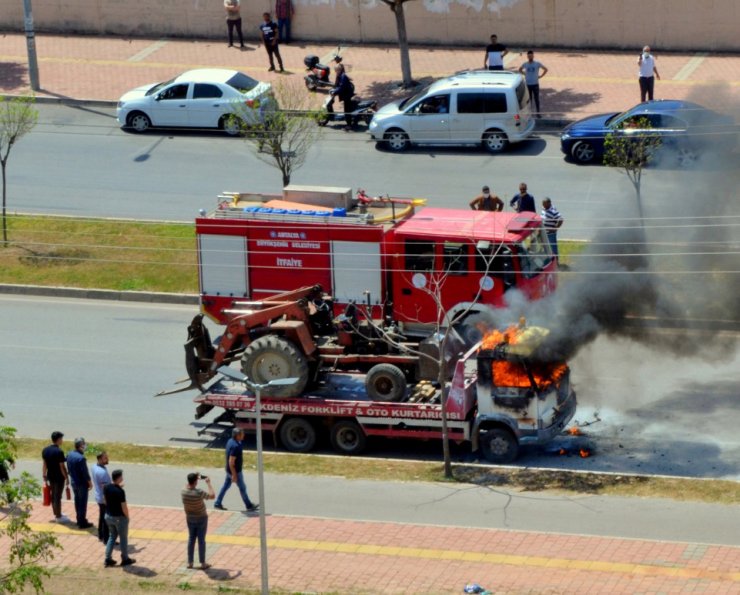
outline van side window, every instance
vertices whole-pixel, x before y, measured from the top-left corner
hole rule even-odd
[[[505,290],[515,285],[515,276],[511,250],[505,246],[493,246],[485,250],[478,250],[476,257],[476,271],[482,274],[487,274],[492,277],[499,278],[503,281]]]
[[[428,97],[418,104],[413,110],[414,113],[423,114],[432,114],[449,113],[449,95],[445,94],[441,95],[437,95]]]
[[[506,94],[495,92],[460,92],[457,97],[458,113],[467,113],[471,114],[488,113],[506,113],[507,109]]]
[[[419,240],[407,240],[405,243],[405,271],[424,271],[428,272],[434,270],[434,242]]]
[[[443,255],[444,271],[452,275],[465,275],[468,271],[468,261],[467,263],[468,252],[467,245],[459,242],[445,242],[443,248]]]
[[[532,278],[539,274],[550,262],[552,258],[549,242],[544,234],[544,230],[537,230],[523,240],[519,247],[520,268],[523,275],[527,278]]]
[[[491,92],[485,94],[485,113],[507,113],[507,102],[505,93],[489,93]]]

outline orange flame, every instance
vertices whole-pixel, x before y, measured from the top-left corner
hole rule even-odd
[[[498,386],[522,388],[527,388],[531,386],[529,377],[523,365],[517,362],[503,361],[494,361],[492,365],[493,383]],[[530,371],[538,387],[543,387],[560,380],[567,371],[567,365],[563,363],[543,363],[530,365]],[[501,343],[516,344],[519,338],[522,326],[512,325],[503,332],[496,329],[484,334],[481,349],[493,349]]]
[[[574,426],[570,428],[567,431],[568,434],[574,436],[579,436],[583,434],[577,426]]]
[[[589,450],[581,448],[579,452],[581,457],[584,458],[588,458],[591,454]]]
[[[567,454],[567,453],[566,449],[562,448],[561,447],[558,453],[559,455],[563,455]]]

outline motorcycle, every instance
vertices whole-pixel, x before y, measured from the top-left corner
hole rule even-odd
[[[351,99],[352,110],[349,114],[351,118],[351,122],[350,126],[354,127],[361,122],[368,126],[378,106],[375,100],[362,100],[359,96],[355,95]],[[318,125],[325,126],[331,121],[345,121],[345,112],[335,112],[333,105],[335,100],[340,101],[335,95],[329,95],[323,104],[324,112],[317,121]]]
[[[304,58],[304,64],[309,72],[303,77],[308,91],[315,91],[319,88],[332,88],[333,84],[331,80],[332,66],[319,63],[319,58],[314,55],[306,55]],[[337,53],[331,61],[337,64],[341,63],[342,59]]]

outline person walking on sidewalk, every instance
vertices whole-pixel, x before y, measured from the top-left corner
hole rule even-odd
[[[188,568],[193,568],[195,543],[197,539],[200,568],[204,570],[211,567],[206,562],[206,537],[208,522],[208,516],[204,500],[214,499],[215,495],[209,478],[198,473],[190,473],[187,477],[187,486],[181,491],[181,495],[186,517],[189,536],[187,546]],[[198,479],[204,479],[208,488],[208,492],[197,488]]]
[[[245,45],[243,40],[242,25],[242,19],[240,13],[240,0],[224,0],[224,7],[226,11],[226,19],[228,31],[228,38],[229,42],[228,47],[233,47],[234,38],[233,40],[234,29],[236,30],[239,40],[241,49],[245,49]]]
[[[484,61],[484,68],[493,71],[502,71],[504,68],[504,64],[503,59],[508,53],[507,47],[499,43],[496,33],[490,36],[491,43],[486,46]]]
[[[86,529],[93,526],[87,519],[87,508],[89,491],[92,487],[92,483],[85,456],[86,444],[85,439],[80,437],[75,439],[74,444],[74,450],[70,451],[67,456],[67,467],[74,496],[74,502],[76,514],[76,522],[79,529]]]
[[[225,468],[226,474],[224,483],[218,495],[214,504],[214,508],[221,510],[227,510],[223,505],[223,498],[233,483],[237,484],[243,502],[247,512],[252,512],[257,510],[259,505],[251,502],[247,493],[247,490],[243,475],[243,446],[242,442],[244,435],[244,431],[240,428],[234,428],[232,431],[232,437],[227,443],[225,453],[226,463]]]
[[[109,537],[106,545],[104,567],[111,567],[118,563],[111,557],[116,538],[120,538],[121,566],[127,566],[133,564],[137,561],[128,556],[128,534],[130,517],[125,495],[122,470],[118,469],[113,471],[111,475],[112,481],[104,487],[104,495],[106,503],[106,514],[105,518],[109,529]]]
[[[275,70],[274,58],[277,58],[280,72],[284,72],[283,64],[279,49],[279,36],[277,24],[271,20],[271,15],[267,12],[263,14],[263,22],[260,26],[261,37],[268,55],[270,66],[268,72]]]
[[[59,431],[54,431],[51,435],[51,444],[44,448],[42,452],[43,466],[42,471],[42,475],[44,483],[49,486],[51,493],[51,503],[55,522],[68,522],[71,520],[67,516],[62,514],[62,507],[61,503],[65,485],[69,486],[69,479],[67,469],[65,465],[66,459],[61,447],[63,443],[63,433]]]
[[[654,89],[655,77],[660,81],[660,76],[655,65],[655,58],[651,53],[651,48],[646,45],[643,50],[638,59],[639,73],[639,81],[641,102],[645,102],[647,97],[648,100],[652,101],[654,97]]]
[[[534,51],[530,50],[527,53],[527,60],[519,69],[519,73],[524,75],[528,91],[530,103],[530,110],[533,103],[535,107],[534,111],[538,119],[540,116],[539,80],[547,74],[548,70],[543,64],[534,59]]]
[[[108,527],[105,519],[106,507],[104,495],[103,493],[105,485],[111,483],[111,478],[106,466],[109,462],[109,458],[106,452],[104,451],[97,455],[97,462],[92,469],[92,479],[93,483],[95,500],[98,506],[99,512],[97,530],[98,528],[98,538],[103,544],[107,544],[109,533]]]
[[[527,212],[536,212],[535,202],[534,197],[527,192],[527,187],[526,183],[520,183],[519,190],[519,194],[517,194],[511,199],[510,204],[518,213]]]
[[[488,186],[482,186],[482,193],[473,199],[470,203],[470,208],[474,210],[499,212],[503,211],[504,205],[503,201],[495,194],[492,195]]]
[[[279,39],[284,43],[289,44],[291,41],[291,20],[294,14],[294,6],[292,0],[276,0],[275,9],[276,20],[277,19]]]
[[[543,220],[543,225],[547,235],[553,255],[557,261],[559,258],[557,240],[557,234],[558,230],[562,225],[564,221],[558,210],[553,206],[550,198],[546,197],[542,202],[543,209],[541,213]]]

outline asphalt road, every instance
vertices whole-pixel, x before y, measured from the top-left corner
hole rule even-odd
[[[122,441],[158,445],[206,446],[211,439],[196,436],[201,424],[193,421],[193,392],[157,398],[152,395],[185,375],[182,345],[186,337],[186,327],[196,309],[191,307],[20,296],[0,296],[0,408],[23,436],[45,437],[56,428],[70,436],[83,435],[90,441]],[[576,418],[583,425],[585,436],[560,438],[547,447],[525,450],[517,464],[524,466],[740,479],[740,434],[736,431],[740,413],[737,397],[740,380],[740,350],[730,350],[724,361],[678,359],[628,341],[601,338],[581,351],[571,364],[580,405]],[[408,456],[439,460],[441,448],[438,442],[420,443],[372,442],[371,456]],[[456,460],[473,462],[476,458],[463,446],[453,449]],[[592,456],[582,459],[577,452],[582,445],[592,451]],[[556,454],[564,447],[570,455]]]
[[[580,495],[532,494],[474,485],[415,482],[390,482],[370,480],[348,480],[330,477],[265,474],[266,513],[325,518],[485,528],[689,542],[694,543],[740,545],[740,520],[735,506],[656,499]],[[194,470],[165,466],[120,464],[115,461],[115,453],[111,453],[110,469],[124,468],[127,498],[132,505],[149,505],[181,508],[180,490],[184,485],[186,474]],[[226,494],[225,506],[233,511],[243,509],[236,489]],[[16,470],[40,475],[40,461],[20,461]],[[223,478],[220,469],[198,469],[212,478],[214,488],[218,491]],[[246,481],[251,497],[258,493],[255,470],[246,470]]]
[[[100,216],[191,221],[200,208],[212,209],[220,191],[280,192],[280,172],[255,158],[244,141],[212,132],[159,131],[138,135],[120,130],[112,108],[39,105],[40,118],[37,127],[13,149],[8,167],[10,211],[65,214],[75,216]],[[347,133],[330,128],[323,139],[311,150],[304,166],[295,172],[292,183],[364,188],[372,195],[418,196],[428,198],[430,206],[465,207],[485,183],[507,200],[517,192],[519,182],[528,181],[530,192],[539,200],[548,194],[567,221],[560,234],[567,239],[589,239],[595,226],[613,217],[634,217],[634,193],[625,175],[601,166],[580,167],[564,161],[557,136],[550,133],[538,136],[500,155],[492,156],[477,148],[417,148],[400,156],[377,149],[365,132]],[[655,168],[644,177],[644,194],[648,199],[648,215],[664,213],[674,202],[676,190],[703,183],[694,172]]]

